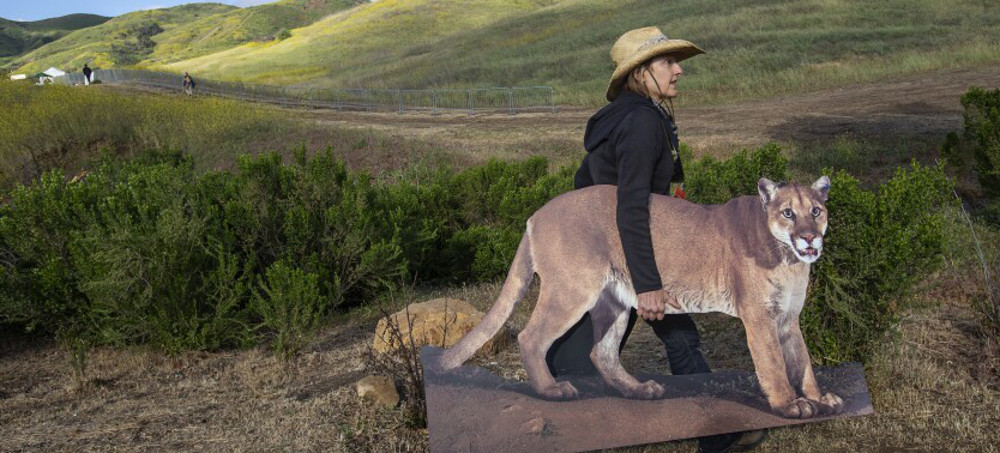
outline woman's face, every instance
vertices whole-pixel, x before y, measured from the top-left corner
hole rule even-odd
[[[641,74],[642,79],[651,97],[660,99],[673,98],[678,95],[677,85],[677,80],[684,73],[681,67],[672,56],[662,56],[651,59],[646,70],[643,70]]]

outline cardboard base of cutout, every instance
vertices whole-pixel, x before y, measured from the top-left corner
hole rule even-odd
[[[873,414],[871,400],[861,364],[851,363],[832,368],[816,367],[815,372],[820,388],[842,397],[845,408],[840,414],[806,419],[787,419],[773,413],[760,390],[755,373],[747,371],[730,371],[678,376],[636,374],[640,383],[652,379],[664,386],[666,393],[662,399],[645,401],[626,399],[597,376],[564,377],[579,390],[580,398],[567,401],[541,400],[527,382],[505,380],[479,366],[467,365],[445,373],[431,366],[443,349],[425,346],[420,352],[424,370],[430,449],[434,453],[455,451],[468,452],[582,451],[644,444]]]

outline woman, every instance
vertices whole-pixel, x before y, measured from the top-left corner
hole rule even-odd
[[[649,197],[651,193],[669,195],[671,183],[683,182],[683,172],[678,153],[678,137],[669,102],[678,95],[677,82],[683,71],[679,62],[705,52],[689,41],[667,38],[657,27],[647,27],[624,33],[611,48],[611,57],[616,65],[605,96],[611,102],[588,120],[583,143],[588,153],[575,176],[574,184],[577,189],[598,184],[617,185],[617,223],[632,282],[638,297],[638,315],[646,319],[666,347],[671,370],[674,375],[712,372],[699,349],[700,342],[696,326],[688,314],[664,315],[665,303],[680,307],[661,283],[653,251],[649,225]],[[588,315],[550,348],[547,357],[550,370],[554,376],[572,374],[597,374],[589,357],[594,340],[592,324]],[[699,438],[701,451],[735,451],[734,447],[751,448],[763,440],[763,436],[755,432],[741,443],[742,433]],[[626,341],[637,316],[633,314],[622,343]]]

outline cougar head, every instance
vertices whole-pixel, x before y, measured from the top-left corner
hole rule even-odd
[[[758,180],[758,188],[763,208],[765,212],[769,231],[776,239],[790,247],[796,258],[805,263],[814,263],[818,258],[823,248],[823,239],[827,226],[827,213],[825,205],[831,183],[827,176],[822,176],[810,187],[801,187],[794,184],[776,183],[765,178]]]

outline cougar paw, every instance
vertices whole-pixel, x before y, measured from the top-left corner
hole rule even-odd
[[[539,392],[544,398],[552,400],[563,400],[574,399],[578,397],[578,391],[571,383],[564,381],[560,381],[542,389]]]
[[[826,414],[836,414],[842,411],[844,407],[843,400],[838,396],[832,393],[827,393],[822,396],[819,402],[820,403],[822,412]]]
[[[657,399],[664,397],[665,390],[663,386],[650,379],[644,383],[636,385],[635,387],[628,389],[625,393],[626,398],[646,400]]]
[[[818,402],[803,398],[798,398],[783,406],[774,409],[782,416],[786,418],[802,419],[811,418],[819,414]]]

